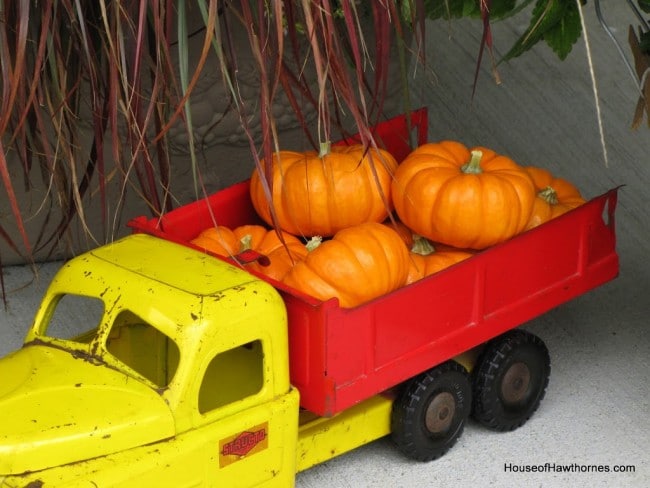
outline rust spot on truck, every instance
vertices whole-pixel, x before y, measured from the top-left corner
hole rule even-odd
[[[111,315],[113,311],[121,299],[121,295],[122,294],[118,295],[111,305],[110,309],[107,312],[107,314]]]
[[[27,488],[40,488],[44,485],[43,481],[39,480],[36,480],[29,483],[24,487]]]
[[[24,344],[24,347],[31,346],[43,346],[61,350],[70,354],[73,358],[82,360],[96,366],[105,366],[115,370],[117,369],[107,364],[99,355],[66,347],[40,339],[34,339]],[[81,383],[74,386],[80,387]],[[96,347],[92,349],[96,353]]]

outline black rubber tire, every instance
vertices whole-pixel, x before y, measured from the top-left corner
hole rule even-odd
[[[448,361],[412,379],[405,385],[394,404],[391,419],[392,440],[404,455],[412,459],[420,461],[430,461],[443,455],[453,446],[462,433],[471,409],[471,381],[469,375],[463,366],[453,361]]]
[[[545,394],[550,374],[550,356],[547,348],[541,339],[533,334],[519,329],[514,329],[488,342],[478,361],[473,373],[473,397],[472,416],[482,424],[493,430],[500,431],[511,431],[523,425],[537,409]]]

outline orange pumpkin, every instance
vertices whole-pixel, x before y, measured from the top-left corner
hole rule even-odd
[[[222,256],[231,256],[237,254],[240,246],[239,239],[230,228],[223,226],[216,226],[205,229],[195,238],[189,242],[203,249]]]
[[[420,237],[415,240],[414,245],[410,253],[410,266],[406,284],[409,284],[429,276],[457,263],[469,258],[473,255],[471,252],[448,247],[440,250],[425,239]]]
[[[274,230],[269,230],[260,225],[243,225],[232,230],[241,243],[240,252],[251,249],[269,258],[266,266],[256,261],[245,264],[247,269],[254,270],[280,282],[295,263],[305,258],[308,251],[304,244],[296,237],[285,232],[281,232],[282,237]]]
[[[461,143],[453,141],[424,144],[416,149],[403,161],[395,172],[392,188],[392,196],[396,212],[402,222],[417,233],[434,241],[443,243],[459,248],[482,249],[507,240],[525,229],[531,214],[535,193],[533,184],[525,169],[506,156],[498,155],[492,150],[480,147],[470,150]]]
[[[404,285],[408,276],[409,264],[408,250],[398,233],[381,223],[365,223],[341,230],[331,240],[325,241],[309,253],[303,261],[297,263],[285,276],[283,283],[323,301],[338,296],[340,305],[347,308],[356,306],[394,290]]]
[[[533,210],[526,229],[531,229],[565,213],[572,209],[584,204],[585,200],[575,185],[564,179],[555,176],[548,170],[541,168],[530,166],[525,168],[533,181],[537,193],[537,197],[534,201]]]
[[[384,224],[398,233],[409,250],[414,244],[414,235],[411,229],[409,229],[406,225],[399,221],[385,221]]]
[[[321,153],[281,151],[275,154],[272,163],[272,202],[279,227],[292,234],[306,236],[331,236],[341,229],[366,222],[380,222],[386,218],[391,207],[390,191],[392,174],[397,166],[395,159],[385,150],[367,150],[361,145],[335,146]],[[266,223],[273,225],[269,202],[258,169],[252,173],[250,184],[250,195],[255,210]]]
[[[247,224],[236,227],[232,230],[239,243],[239,252],[246,250],[254,250],[260,254],[264,254],[276,248],[276,243],[279,242],[277,234],[275,231],[270,231],[265,227],[261,225],[251,224]]]

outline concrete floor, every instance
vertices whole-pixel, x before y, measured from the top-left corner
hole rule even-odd
[[[560,63],[545,45],[538,46],[521,59],[499,66],[503,84],[495,85],[484,68],[474,101],[470,97],[479,34],[477,21],[429,25],[429,72],[419,72],[415,85],[417,102],[430,107],[430,140],[453,138],[471,145],[486,145],[524,164],[543,166],[575,182],[589,198],[623,183],[617,213],[618,250],[621,262],[620,278],[550,312],[524,326],[544,339],[552,355],[552,374],[546,397],[537,413],[525,426],[511,433],[496,434],[470,422],[456,446],[445,457],[430,463],[416,463],[403,458],[386,438],[299,474],[296,485],[300,488],[477,486],[516,487],[650,487],[650,380],[650,336],[649,332],[650,246],[650,128],[645,125],[633,132],[629,127],[637,98],[634,85],[614,46],[597,23],[590,1],[586,10],[588,31],[598,86],[607,164],[604,158],[583,38],[566,61]],[[7,310],[0,310],[0,356],[19,347],[41,295],[60,263],[40,265],[37,280],[26,267],[9,267],[4,270],[9,302]],[[637,23],[622,2],[610,2],[602,11],[625,49],[628,25]],[[494,26],[495,42],[503,51],[526,26],[513,21]],[[527,473],[513,471],[521,467],[549,464],[571,471]],[[616,466],[628,466],[628,472],[613,472]],[[610,472],[592,472],[593,467],[609,468]]]

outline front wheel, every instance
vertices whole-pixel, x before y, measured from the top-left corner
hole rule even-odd
[[[523,425],[537,409],[544,396],[550,373],[550,359],[548,350],[541,339],[526,331],[515,329],[488,342],[475,368],[473,386],[473,409],[472,416],[485,426],[498,431],[511,431]]]
[[[448,361],[416,377],[407,383],[393,407],[391,422],[392,439],[401,451],[410,458],[421,461],[430,461],[443,455],[453,446],[461,434],[471,409],[471,385],[468,373],[463,366],[453,361]]]

